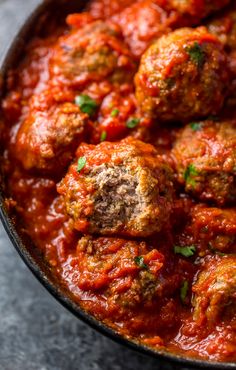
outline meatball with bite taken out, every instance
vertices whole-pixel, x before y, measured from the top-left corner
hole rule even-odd
[[[221,122],[216,122],[208,120],[201,122],[194,122],[186,126],[180,134],[173,148],[172,153],[176,166],[179,182],[184,185],[186,191],[202,201],[210,201],[216,203],[221,206],[231,202],[232,205],[236,200],[236,121],[232,120]]]
[[[140,66],[135,78],[136,92],[137,101],[143,113],[147,116],[158,119],[163,122],[168,121],[179,121],[184,122],[195,119],[218,113],[222,107],[226,96],[229,77],[227,66],[227,58],[221,43],[215,36],[209,33],[204,26],[196,29],[186,28],[179,29],[162,37],[150,46],[142,57]]]
[[[221,318],[224,320],[230,320],[236,311],[236,257],[233,255],[220,258],[218,258],[214,261],[211,260],[199,274],[197,280],[192,289],[194,294],[193,302],[194,308],[194,318],[200,325],[204,323],[210,326],[214,325]]]
[[[64,196],[67,212],[73,219],[77,230],[93,234],[110,235],[117,234],[129,236],[144,237],[160,231],[168,222],[172,206],[173,187],[172,178],[172,171],[169,166],[157,152],[153,146],[129,137],[121,141],[113,143],[104,142],[96,146],[85,144],[81,144],[77,151],[77,159],[70,167],[67,174],[58,186],[58,192]]]
[[[122,37],[119,27],[117,25],[100,21],[96,21],[86,25],[80,29],[75,29],[66,35],[60,37],[53,51],[49,67],[50,73],[54,83],[58,83],[67,86],[78,89],[84,89],[89,83],[102,81],[107,79],[112,83],[122,83],[132,80],[135,70],[135,66],[130,52],[124,43]]]

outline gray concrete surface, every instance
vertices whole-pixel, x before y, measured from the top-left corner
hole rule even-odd
[[[159,366],[158,361],[144,357],[124,348],[99,334],[75,318],[55,301],[36,280],[18,256],[0,224],[0,370],[124,370],[173,370],[173,367],[167,367]],[[36,0],[0,0],[0,53],[2,53],[14,34],[17,25],[23,22],[26,14],[40,1]]]

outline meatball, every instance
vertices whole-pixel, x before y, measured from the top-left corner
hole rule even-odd
[[[197,280],[192,289],[194,294],[193,305],[194,303],[194,319],[200,324],[205,322],[209,325],[215,325],[218,320],[227,320],[235,313],[236,307],[236,257],[232,255],[213,261],[211,260],[200,273]]]
[[[113,83],[118,83],[131,80],[135,70],[135,66],[132,60],[130,52],[123,42],[118,26],[111,24],[107,24],[101,21],[96,21],[87,25],[80,29],[75,29],[68,34],[61,37],[54,48],[52,56],[50,60],[50,73],[54,80],[65,85],[75,88],[83,88],[89,83],[98,81],[102,81],[108,78]]]
[[[224,12],[216,17],[212,19],[207,23],[207,27],[210,33],[211,33],[218,37],[220,40],[225,46],[227,50],[227,51],[231,51],[236,50],[236,6],[232,4],[232,6]]]
[[[188,228],[191,234],[193,234],[194,240],[193,242],[200,243],[203,250],[214,253],[220,252],[221,253],[227,252],[236,253],[236,208],[228,208],[222,209],[214,207],[208,207],[203,204],[199,204],[194,206],[191,212],[191,222]]]
[[[226,6],[228,3],[229,5],[230,0],[200,0],[202,1],[196,0],[169,0],[170,6],[178,11],[183,14],[192,16],[196,17],[198,21],[210,14],[219,10]]]
[[[135,236],[147,236],[161,230],[169,218],[173,193],[172,172],[170,168],[157,153],[153,146],[130,137],[116,143],[104,142],[96,146],[83,144],[77,149],[77,161],[70,167],[66,176],[58,186],[58,192],[64,196],[67,212],[75,220],[75,228],[80,231],[105,235],[117,234]]]
[[[64,169],[71,160],[74,153],[77,147],[84,138],[85,134],[85,127],[88,121],[88,115],[81,112],[78,106],[69,102],[55,102],[50,92],[46,91],[39,96],[35,96],[34,100],[31,105],[29,112],[25,120],[21,125],[16,137],[15,150],[15,156],[19,159],[26,170],[36,170],[43,173],[54,174]],[[41,108],[37,103],[37,100],[42,102]],[[47,98],[51,103],[50,109],[48,106]]]
[[[113,20],[120,25],[126,41],[135,57],[140,58],[143,53],[152,42],[159,37],[171,31],[172,24],[176,19],[176,15],[172,12],[171,14],[166,10],[157,5],[155,1],[151,0],[142,0],[141,2],[135,3],[129,7],[127,7],[124,11],[113,16]]]
[[[160,283],[160,274],[163,267],[164,260],[164,256],[155,249],[149,251],[145,242],[130,241],[118,238],[93,238],[90,236],[81,237],[77,247],[76,256],[79,262],[75,269],[80,276],[77,280],[79,288],[85,291],[92,291],[101,292],[106,298],[109,307],[112,303],[125,308],[133,308],[142,303],[146,305],[150,304],[154,297],[159,298],[163,293],[163,283]]]
[[[231,79],[229,89],[229,99],[227,100],[227,104],[235,107],[235,102],[236,96],[235,92],[236,82],[236,5],[232,3],[232,6],[224,12],[211,20],[207,23],[207,27],[210,33],[211,33],[218,37],[224,46],[226,51],[228,55],[228,66],[230,71]]]
[[[220,205],[224,205],[228,202],[235,202],[236,198],[236,120],[220,122],[216,122],[208,120],[203,122],[194,122],[186,126],[182,131],[174,146],[172,152],[177,168],[179,182],[185,186],[185,190],[191,193],[197,198],[204,201],[213,201]]]
[[[142,57],[140,67],[135,79],[136,89],[136,98],[141,109],[146,116],[157,118],[163,121],[185,121],[207,116],[211,114],[217,114],[223,105],[226,93],[226,88],[228,81],[228,72],[226,62],[227,59],[221,43],[203,27],[197,29],[183,28],[162,37],[150,47]]]
[[[135,2],[137,0],[93,0],[93,1],[89,3],[88,9],[90,13],[94,18],[103,19],[103,18],[110,19],[111,16],[121,11]]]

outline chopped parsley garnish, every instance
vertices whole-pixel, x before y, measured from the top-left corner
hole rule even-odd
[[[193,164],[191,164],[187,166],[186,170],[185,170],[183,175],[184,179],[186,182],[188,184],[194,187],[196,184],[196,183],[194,179],[195,176],[198,176],[199,173]]]
[[[116,108],[114,109],[113,109],[111,113],[111,117],[113,117],[113,118],[118,116],[119,112],[120,111]]]
[[[107,132],[106,131],[102,131],[100,138],[101,143],[102,142],[106,140],[107,136]]]
[[[185,51],[189,54],[190,58],[199,68],[202,67],[205,61],[205,53],[202,48],[199,44],[198,42],[194,42],[194,43],[192,46],[188,47],[186,47]]]
[[[183,247],[178,246],[174,246],[174,253],[176,254],[180,254],[184,256],[185,257],[190,257],[194,255],[196,251],[196,247],[193,245],[189,246]]]
[[[202,125],[201,122],[194,122],[190,123],[190,126],[193,131],[200,131],[202,129]]]
[[[135,264],[142,269],[143,269],[147,270],[148,268],[147,264],[144,263],[144,258],[141,256],[136,256],[134,259]]]
[[[185,303],[186,298],[188,293],[189,285],[188,281],[186,279],[184,282],[183,280],[180,291],[180,296],[182,303]]]
[[[81,111],[84,113],[89,114],[87,115],[92,116],[94,115],[96,111],[98,106],[96,102],[97,101],[95,101],[87,95],[78,95],[80,96],[76,96],[75,100],[75,104],[79,106]]]
[[[81,169],[82,170],[86,164],[86,158],[84,157],[80,157],[78,160],[77,168],[77,172],[80,173]]]
[[[131,129],[135,128],[140,122],[140,120],[141,119],[137,118],[133,117],[135,118],[131,118],[126,122],[126,126]]]

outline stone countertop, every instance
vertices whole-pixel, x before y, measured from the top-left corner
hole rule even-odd
[[[111,341],[82,323],[62,307],[38,282],[24,264],[12,246],[0,223],[0,313],[1,317],[0,324],[0,370],[124,370],[175,370],[172,366],[161,367],[156,360],[142,356]],[[0,51],[2,55],[7,45],[11,41],[17,26],[22,23],[29,12],[40,0],[0,0]]]

